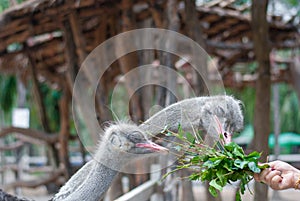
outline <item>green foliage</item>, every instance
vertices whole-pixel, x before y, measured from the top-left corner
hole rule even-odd
[[[179,150],[183,150],[183,156],[178,160],[179,164],[176,169],[166,174],[163,178],[179,170],[186,169],[190,169],[194,171],[189,177],[190,180],[194,180],[209,181],[209,191],[213,196],[217,196],[217,191],[222,191],[224,186],[236,181],[240,181],[240,188],[236,195],[236,200],[241,201],[241,194],[244,194],[246,188],[245,187],[253,178],[253,173],[260,173],[262,169],[267,168],[269,165],[260,165],[257,163],[262,153],[254,152],[247,155],[240,146],[233,142],[226,144],[222,144],[222,137],[217,141],[213,147],[210,147],[204,144],[204,142],[199,135],[188,133],[184,133],[180,128],[178,133],[173,133],[169,131],[164,131],[168,136],[171,133],[181,141],[180,145],[176,144],[176,151],[180,146]]]
[[[2,13],[5,9],[9,8],[9,0],[0,0],[0,13]]]
[[[59,100],[61,96],[61,92],[56,90],[51,89],[50,87],[45,84],[41,84],[40,87],[44,103],[46,107],[46,113],[48,118],[51,131],[58,131],[59,129],[60,122],[59,116],[60,118],[59,111]]]
[[[231,89],[227,88],[226,91],[229,94],[233,94],[234,97],[242,101],[244,107],[242,107],[244,115],[244,120],[245,124],[253,124],[254,113],[255,103],[255,88],[251,87],[246,87],[240,90],[235,89]]]
[[[299,7],[300,3],[299,4],[299,0],[285,0],[287,1],[282,1],[285,2],[288,6],[292,7],[290,6],[294,7],[298,7],[297,6]]]
[[[1,90],[0,97],[0,101],[1,99],[0,106],[1,108],[4,112],[6,114],[10,113],[12,110],[16,100],[17,88],[16,78],[13,76],[5,76],[1,75],[0,78],[0,92]]]
[[[300,133],[300,126],[299,121],[300,123],[299,101],[296,93],[290,85],[286,84],[279,84],[280,102],[280,106],[281,128],[281,132],[291,132]],[[242,89],[231,89],[227,88],[226,91],[229,94],[233,94],[233,96],[242,101],[244,105],[243,110],[245,120],[245,124],[253,124],[254,113],[255,105],[255,88],[251,87],[246,87]],[[271,97],[271,120],[270,118],[272,124],[271,128],[271,132],[273,132],[273,111],[274,107],[273,104],[273,100]]]
[[[280,95],[280,103],[281,129],[282,132],[291,132],[300,133],[300,127],[299,123],[300,119],[299,102],[298,98],[294,90],[289,86],[285,84],[281,84],[279,87]]]
[[[10,3],[9,0],[0,0],[0,13],[1,13],[5,10],[10,7]],[[17,3],[21,3],[25,1],[23,0],[17,0]]]

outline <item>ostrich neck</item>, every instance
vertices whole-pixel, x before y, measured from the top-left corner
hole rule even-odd
[[[202,116],[201,112],[201,108],[206,104],[206,98],[200,97],[202,98],[194,98],[176,103],[160,111],[151,117],[138,127],[141,129],[152,135],[158,135],[166,126],[170,131],[177,132],[178,129],[179,124],[184,131],[190,131],[192,127],[197,130],[201,127],[200,122]]]
[[[97,201],[103,198],[104,194],[110,186],[112,181],[118,172],[109,168],[94,160],[92,160],[84,166],[75,174],[71,178],[60,191],[53,199],[55,201],[72,201],[76,200],[89,201]]]

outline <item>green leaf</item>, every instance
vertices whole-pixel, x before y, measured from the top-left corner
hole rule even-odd
[[[266,164],[262,164],[264,165],[258,165],[258,167],[262,170],[270,167],[270,165]]]
[[[247,159],[255,159],[256,160],[260,158],[261,157],[261,153],[255,151],[253,152],[252,152],[248,155],[244,157]]]
[[[241,198],[240,191],[236,191],[235,199],[236,198],[235,200],[238,201],[242,201]]]
[[[181,151],[182,147],[178,145],[173,148],[177,151]]]
[[[207,160],[204,164],[203,162],[203,166],[209,168],[213,168],[214,166],[214,165],[213,161],[208,160],[208,162]]]
[[[189,176],[189,179],[194,181],[195,180],[199,180],[201,176],[201,175],[197,173],[193,173],[193,174]]]
[[[243,168],[250,162],[242,160],[238,159],[237,158],[234,162],[234,165],[239,168],[241,169],[245,169]]]
[[[225,174],[224,175],[225,170],[224,169],[220,169],[216,174],[222,186],[225,186],[227,181],[226,177],[227,178],[228,177],[224,176]]]
[[[210,180],[209,185],[215,187],[213,188],[220,190],[218,191],[222,191],[223,187],[219,184],[218,184],[216,179],[215,179],[211,181]]]
[[[191,143],[192,144],[196,143],[195,142],[195,137],[190,133],[186,133],[186,137],[187,141]]]
[[[182,129],[181,124],[179,124],[178,127],[178,138],[182,140],[183,140],[183,135],[184,133]]]
[[[200,162],[200,157],[198,156],[194,156],[191,160],[192,165],[193,164],[196,164]]]
[[[210,186],[209,189],[210,194],[215,197],[217,197],[218,194],[217,193],[216,189],[212,186]]]
[[[230,143],[224,145],[224,148],[228,151],[233,151],[234,147],[233,148],[234,142],[230,142]]]
[[[174,135],[170,132],[168,132],[164,135],[168,136],[172,136]]]
[[[257,165],[255,162],[252,161],[248,163],[248,165],[249,169],[255,173],[260,173],[261,171],[261,170]]]

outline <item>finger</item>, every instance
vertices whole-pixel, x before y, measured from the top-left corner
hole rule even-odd
[[[270,187],[275,190],[282,190],[283,188],[282,184],[282,180],[283,180],[281,176],[277,175],[276,175],[273,177],[272,178],[270,182]]]
[[[281,171],[276,170],[272,170],[267,174],[265,176],[265,181],[270,184],[273,178],[273,177],[278,176],[281,178]]]
[[[272,171],[270,170],[272,169],[268,168],[264,170],[259,174],[258,181],[261,181],[266,182],[265,177],[266,179],[266,176]]]

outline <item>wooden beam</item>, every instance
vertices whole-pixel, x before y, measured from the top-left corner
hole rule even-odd
[[[13,133],[15,133],[38,139],[46,142],[50,144],[53,144],[57,142],[58,140],[58,134],[54,133],[48,133],[32,129],[28,128],[10,127],[5,127],[7,128],[2,128],[0,131],[0,137],[3,137]]]
[[[36,104],[37,102],[38,110],[39,114],[43,128],[46,132],[50,132],[50,128],[47,117],[46,112],[46,108],[42,98],[42,94],[40,89],[39,84],[37,77],[38,75],[36,67],[36,63],[34,59],[33,59],[30,51],[26,44],[22,44],[24,45],[25,52],[28,58],[31,77],[33,82],[33,90],[35,98]]]
[[[79,59],[79,63],[82,63],[86,57],[87,55],[87,53],[85,51],[85,46],[86,44],[83,36],[82,29],[81,27],[79,18],[76,10],[73,10],[69,15],[69,21],[70,23],[73,36],[76,47],[76,51],[78,55]]]
[[[23,146],[25,144],[21,141],[16,141],[18,142],[11,143],[8,145],[0,146],[0,151],[4,151],[13,150],[17,149]]]
[[[120,197],[114,200],[115,201],[146,201],[150,199],[151,195],[152,195],[155,193],[157,182],[157,180],[150,180],[148,181],[134,189]]]
[[[16,181],[5,185],[4,188],[6,191],[10,189],[19,187],[34,188],[51,183],[56,182],[62,174],[64,172],[61,170],[57,170],[53,172],[48,176],[44,178],[38,180],[28,181]]]

